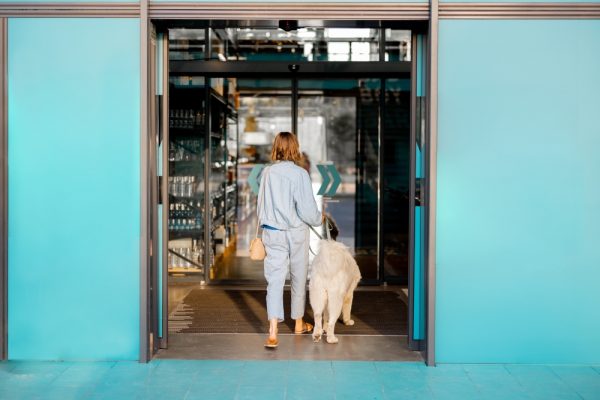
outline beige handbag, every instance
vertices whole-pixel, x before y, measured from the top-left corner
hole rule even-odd
[[[257,226],[255,238],[251,242],[249,251],[251,260],[260,261],[264,260],[266,256],[266,251],[262,239],[258,237],[258,231],[259,227]]]

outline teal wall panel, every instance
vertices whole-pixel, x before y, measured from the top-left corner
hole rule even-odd
[[[140,76],[139,19],[9,19],[8,83],[9,197],[8,337],[9,359],[137,359],[139,351],[140,139]]]
[[[19,0],[0,0],[0,4],[5,3],[60,3],[100,3],[96,0],[25,0],[27,1]],[[138,3],[140,0],[102,0],[101,3]]]
[[[600,0],[440,0],[440,2],[445,3],[596,3],[600,2]]]
[[[439,49],[439,118],[437,240],[436,354],[438,362],[596,363],[600,363],[600,245],[600,156],[600,51],[600,21],[441,21]]]

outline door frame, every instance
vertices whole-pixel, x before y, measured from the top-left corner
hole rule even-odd
[[[383,84],[385,78],[397,78],[407,74],[411,80],[411,95],[414,95],[415,70],[414,66],[416,61],[413,56],[411,62],[387,62],[383,61],[354,63],[344,62],[325,62],[321,63],[307,62],[277,62],[229,61],[225,63],[221,61],[204,60],[186,61],[169,61],[167,56],[164,61],[163,76],[164,87],[168,87],[168,80],[170,75],[204,75],[208,80],[212,77],[261,77],[290,79],[293,83],[302,78],[322,78],[367,77],[377,79],[381,79]],[[428,351],[424,341],[420,341],[418,347],[410,346],[416,350],[423,350],[427,365],[434,365],[434,352]],[[168,273],[165,266],[163,272],[165,277],[163,281],[163,310],[168,310]],[[383,154],[380,146],[379,158],[380,162],[379,171],[380,183],[378,189],[379,194],[378,205],[381,214],[383,181],[381,177],[383,170],[382,164]],[[162,347],[166,347],[168,340],[168,313],[163,311],[163,330]],[[426,339],[433,335],[433,318],[426,325]],[[167,124],[163,129],[168,133],[168,103],[163,112],[163,124]],[[383,137],[382,118],[380,118],[378,133],[380,144]],[[163,222],[163,241],[168,240],[168,230]],[[414,106],[411,99],[411,122],[415,111]],[[381,216],[378,215],[378,231],[381,233]],[[290,65],[297,66],[295,74],[290,72]],[[411,123],[411,135],[413,139],[415,126]],[[409,263],[409,275],[415,267]],[[166,190],[166,178],[162,186],[162,190]],[[411,154],[411,167],[414,162],[414,154]],[[380,264],[378,268],[383,269],[382,260],[378,260]],[[381,90],[382,99],[384,99],[384,86]],[[415,37],[418,29],[411,29]],[[163,220],[168,219],[168,215],[164,212]],[[298,93],[294,91],[292,98],[297,97]],[[378,247],[381,247],[381,235],[379,239]],[[168,51],[168,41],[164,46]],[[162,35],[167,36],[165,28]],[[426,167],[426,173],[432,171]],[[415,225],[411,225],[408,229],[413,229]],[[166,241],[163,245],[163,255],[165,246]],[[169,199],[163,192],[164,198]],[[382,257],[381,250],[378,258]],[[425,34],[426,30],[419,33]],[[425,163],[430,159],[425,158]],[[164,176],[169,176],[167,171]],[[425,232],[429,231],[424,226]],[[415,235],[411,230],[410,235]],[[383,103],[380,112],[383,110]],[[409,346],[411,341],[409,336]],[[426,86],[431,89],[430,85]]]
[[[0,236],[3,240],[0,244],[0,361],[7,359],[8,355],[8,239],[8,125],[7,118],[8,114],[7,101],[7,81],[8,27],[8,22],[7,18],[0,18],[0,154],[1,158],[0,169]]]

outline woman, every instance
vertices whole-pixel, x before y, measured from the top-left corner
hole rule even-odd
[[[264,272],[267,282],[267,312],[270,325],[268,338],[265,347],[275,348],[278,344],[277,334],[278,330],[277,324],[284,320],[283,299],[283,290],[289,265],[291,281],[291,316],[295,321],[295,333],[300,334],[311,331],[314,327],[303,320],[306,300],[306,287],[309,253],[309,230],[307,224],[321,226],[322,216],[318,209],[313,195],[311,182],[307,171],[301,167],[302,157],[296,136],[288,132],[281,132],[275,138],[271,154],[272,164],[263,169],[261,174],[258,201],[258,223],[263,229],[262,238],[267,254],[264,263]]]

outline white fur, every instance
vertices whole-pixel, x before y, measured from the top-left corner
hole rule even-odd
[[[315,323],[312,339],[316,342],[320,341],[323,331],[327,331],[327,343],[338,343],[334,333],[335,324],[341,313],[344,324],[353,326],[354,322],[350,317],[353,296],[353,292],[361,278],[358,266],[346,246],[335,241],[323,240],[320,243],[320,249],[312,264],[311,280],[309,285],[310,293],[310,302],[314,313]],[[323,326],[323,319],[326,325],[326,330]]]

